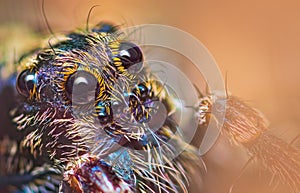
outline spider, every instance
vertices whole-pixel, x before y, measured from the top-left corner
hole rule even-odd
[[[127,40],[118,31],[118,26],[103,21],[91,29],[75,31],[58,38],[56,42],[36,48],[22,56],[18,63],[18,72],[12,74],[7,78],[0,81],[1,114],[0,143],[0,186],[3,192],[96,192],[107,193],[116,192],[120,193],[139,192],[199,192],[206,168],[195,144],[187,144],[180,133],[180,128],[176,118],[176,99],[169,88],[153,74],[145,62],[142,48]],[[226,101],[225,121],[222,127],[222,135],[233,144],[240,147],[251,156],[250,162],[255,160],[290,187],[291,191],[298,192],[300,180],[300,152],[292,146],[268,132],[268,123],[259,111],[250,107],[239,98],[229,95],[224,98],[211,94],[199,94],[198,103],[193,107],[199,120],[198,131],[203,132],[211,122],[215,121],[211,112],[213,108],[217,109]],[[193,191],[189,188],[192,183],[196,184]],[[177,149],[183,150],[177,155]],[[234,185],[228,190],[233,191]],[[201,140],[196,137],[194,141]]]

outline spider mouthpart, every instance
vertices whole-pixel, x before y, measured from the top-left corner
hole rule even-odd
[[[112,167],[95,157],[91,156],[89,157],[85,157],[78,160],[72,165],[68,165],[69,169],[68,171],[64,173],[64,178],[60,188],[60,192],[65,193],[78,193],[93,192],[116,193],[134,193],[131,189],[129,184],[118,177]]]

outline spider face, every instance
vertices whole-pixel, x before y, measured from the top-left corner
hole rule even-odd
[[[172,149],[168,146],[161,148],[177,129],[176,123],[172,119],[172,101],[162,83],[156,80],[146,69],[142,50],[136,45],[122,39],[115,33],[103,30],[99,27],[88,32],[70,33],[62,40],[52,46],[35,50],[21,61],[21,71],[17,79],[17,90],[20,96],[21,105],[14,112],[15,122],[19,130],[25,133],[22,143],[22,149],[29,150],[35,159],[43,159],[47,163],[64,175],[61,191],[87,192],[85,190],[92,190],[104,192],[119,192],[149,190],[155,191],[161,188],[161,183],[166,188],[176,192],[184,186],[175,184],[171,179],[164,176],[168,174],[175,175],[178,184],[183,183],[184,174],[176,170],[176,164],[166,168],[164,162],[168,162],[167,157],[162,157],[162,153],[172,154]],[[88,179],[95,183],[87,183]],[[29,173],[33,168],[28,169]],[[98,178],[101,173],[102,178]]]

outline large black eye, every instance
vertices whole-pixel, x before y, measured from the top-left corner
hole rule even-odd
[[[86,71],[80,70],[82,71],[78,71],[73,74],[68,78],[65,86],[65,90],[68,98],[75,104],[87,104],[93,102],[95,99],[98,82],[95,76],[92,74]]]
[[[26,97],[28,97],[30,96],[30,92],[34,87],[36,83],[36,75],[34,71],[27,69],[29,70],[25,70],[18,76],[17,81],[17,89],[19,93],[20,94]]]
[[[132,43],[126,42],[122,42],[120,45],[119,52],[119,56],[121,60],[123,66],[127,69],[129,73],[136,73],[140,71],[142,69],[143,65],[143,55],[141,49],[136,45]]]

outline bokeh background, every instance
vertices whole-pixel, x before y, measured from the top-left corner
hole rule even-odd
[[[300,53],[300,2],[296,0],[202,0],[179,1],[167,0],[162,1],[158,0],[145,1],[135,0],[120,1],[86,0],[45,0],[45,11],[51,27],[54,32],[62,32],[72,30],[80,26],[84,27],[89,9],[94,5],[101,5],[93,10],[90,22],[95,23],[104,20],[131,25],[149,23],[160,23],[175,26],[190,33],[196,37],[205,45],[215,58],[223,74],[227,74],[227,82],[230,92],[244,99],[262,111],[270,121],[273,132],[287,140],[292,140],[300,131],[299,127],[300,123]],[[8,26],[13,23],[24,26],[24,32],[28,28],[36,32],[48,33],[41,11],[41,0],[0,0],[0,37],[2,50],[6,35],[10,36],[14,34]],[[234,155],[233,158],[224,159],[224,163],[218,163],[217,158],[215,163],[224,166],[213,172],[209,179],[205,192],[228,192],[228,187],[242,164],[234,164],[227,168],[233,160],[244,159],[243,155]],[[221,142],[212,155],[217,157],[230,150]],[[240,184],[249,184],[238,188],[236,192],[247,192],[253,190],[249,186],[251,175]],[[267,192],[271,187],[262,188],[261,192]],[[254,179],[253,186],[261,186]],[[22,36],[23,32],[19,31],[17,35]]]

